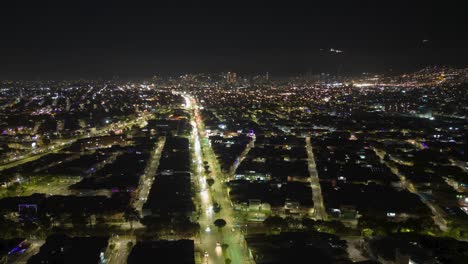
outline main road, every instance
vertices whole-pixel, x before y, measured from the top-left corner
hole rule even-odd
[[[201,227],[200,237],[197,245],[202,252],[202,263],[225,263],[225,258],[231,259],[232,263],[253,263],[253,260],[249,258],[249,253],[241,230],[236,224],[231,202],[228,197],[228,192],[225,184],[226,176],[221,172],[219,164],[209,144],[207,144],[208,140],[204,131],[204,127],[199,110],[199,106],[196,100],[187,94],[182,94],[186,102],[186,108],[192,112],[192,140],[194,148],[193,153],[196,166],[195,173],[199,188],[199,193],[198,198],[200,211],[200,215],[198,221]],[[216,181],[211,187],[207,187],[206,178],[203,171],[204,162],[207,162],[212,172],[211,176]],[[227,225],[220,230],[212,224],[218,218],[226,220]],[[217,202],[221,206],[221,210],[218,214],[213,211],[213,201]],[[227,249],[223,249],[222,244],[228,244]]]
[[[4,263],[26,264],[29,259],[31,257],[39,252],[41,247],[45,242],[44,240],[30,240],[31,245],[29,246],[25,252],[21,254],[15,255],[9,258],[6,258]]]
[[[310,177],[309,177],[312,190],[312,197],[314,204],[314,212],[315,218],[322,220],[327,220],[327,214],[324,205],[322,193],[319,181],[318,173],[317,173],[315,160],[313,152],[310,137],[309,135],[306,139],[306,149],[308,157],[308,166]]]
[[[138,125],[143,126],[146,121],[153,116],[149,113],[142,113],[133,119],[126,121],[118,121],[118,122],[109,124],[91,134],[87,133],[77,136],[72,137],[68,139],[64,139],[58,140],[50,145],[41,148],[35,149],[30,152],[26,154],[22,155],[20,159],[8,160],[4,160],[0,162],[0,171],[3,170],[36,160],[42,157],[52,153],[56,153],[69,146],[73,143],[80,139],[108,135],[111,130],[122,130],[128,128],[130,128],[134,125]]]
[[[106,263],[113,264],[123,264],[127,263],[127,259],[131,251],[132,247],[128,246],[129,242],[131,242],[134,246],[136,242],[136,240],[135,236],[112,236],[109,241],[109,245],[112,244],[114,245],[114,249],[110,249],[109,246],[105,254],[108,258]]]
[[[442,231],[446,231],[448,228],[448,223],[445,217],[445,213],[438,205],[434,204],[421,194],[413,184],[410,180],[409,180],[401,173],[397,167],[384,159],[385,155],[387,154],[384,150],[373,148],[374,151],[384,165],[385,165],[390,169],[392,173],[399,177],[402,187],[408,191],[419,196],[422,202],[431,210],[435,224],[437,224]]]
[[[161,137],[155,146],[143,174],[140,178],[137,194],[133,197],[132,204],[141,217],[143,206],[147,199],[159,165],[159,161],[164,147],[166,138],[165,137]],[[111,243],[115,245],[114,249],[108,249],[106,253],[109,264],[121,264],[125,263],[130,252],[130,248],[126,245],[131,241],[135,245],[136,238],[132,235],[125,236],[115,236],[111,238]],[[137,229],[145,227],[138,221],[133,222],[133,228]],[[120,226],[121,229],[130,228],[129,222]]]
[[[146,201],[156,174],[163,148],[164,147],[166,138],[165,137],[161,137],[155,147],[151,154],[150,159],[145,169],[143,174],[140,178],[137,196],[134,197],[133,204],[134,208],[138,211],[141,216],[142,212],[143,205]]]

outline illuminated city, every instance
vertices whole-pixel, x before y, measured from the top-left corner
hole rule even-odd
[[[137,26],[155,31],[165,44],[154,48],[154,55],[142,44],[143,51],[129,51],[119,69],[110,58],[105,69],[99,70],[100,62],[86,64],[79,53],[93,54],[97,50],[80,47],[88,32],[105,58],[125,51],[120,45],[136,50],[137,33],[120,29],[119,34],[133,38],[127,41],[97,37],[100,29],[91,29],[77,22],[68,24],[81,39],[67,48],[15,48],[2,44],[11,54],[6,56],[8,61],[24,51],[44,60],[43,68],[27,55],[16,58],[22,63],[1,66],[0,87],[0,263],[195,263],[468,263],[468,158],[467,154],[468,108],[468,52],[446,56],[447,61],[426,62],[427,54],[445,51],[435,47],[412,58],[416,61],[376,66],[359,61],[352,65],[353,41],[341,45],[331,42],[313,48],[318,62],[290,59],[297,46],[258,47],[233,40],[242,52],[232,51],[228,44],[233,36],[248,38],[261,23],[248,15],[230,14],[225,16],[246,19],[242,24],[223,22],[232,35],[216,32],[217,24],[201,19],[195,32],[180,30],[181,24],[189,27],[196,14],[183,19],[181,13],[199,12],[211,16],[213,10],[171,8],[157,11],[182,20],[171,25],[158,21],[145,28],[154,14],[139,7],[141,14],[119,22],[122,28]],[[209,51],[174,43],[196,40],[207,46],[217,38],[223,39],[218,50]],[[68,8],[38,8],[52,16],[40,21],[58,34],[62,26],[48,21],[62,16],[54,13]],[[97,28],[113,23],[74,10],[71,17],[93,20]],[[107,9],[97,5],[104,18],[119,19],[126,8]],[[292,26],[275,19],[265,24],[266,31],[279,27]],[[388,48],[387,60],[396,52],[416,53],[413,48]],[[420,48],[431,45],[438,39],[426,37],[421,29]],[[225,62],[209,52],[229,53]],[[146,61],[144,53],[161,60],[161,64]],[[413,31],[401,32],[397,45]],[[285,67],[267,65],[276,58]],[[23,43],[21,36],[12,36],[12,43]],[[467,43],[466,36],[459,36],[455,42]],[[268,55],[254,55],[269,49],[275,51]],[[56,42],[39,36],[48,46]],[[283,58],[297,64],[288,68]],[[14,26],[18,32],[26,32],[20,24]],[[349,17],[343,15],[339,21],[344,24]],[[272,39],[256,40],[263,45]],[[182,32],[191,36],[186,38],[178,36]],[[382,15],[393,15],[393,8]],[[8,7],[15,14],[18,7]],[[59,56],[74,58],[62,61]],[[208,40],[201,36],[210,33]]]

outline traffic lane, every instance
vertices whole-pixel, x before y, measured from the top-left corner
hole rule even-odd
[[[220,213],[215,215],[225,220],[229,224],[223,229],[229,228],[233,222],[231,202],[228,198],[226,187],[222,185],[224,176],[220,171],[214,154],[208,144],[200,144],[200,138],[205,138],[203,127],[198,111],[197,105],[195,105],[195,109],[194,111],[196,123],[194,121],[192,124],[194,132],[194,137],[196,145],[195,152],[198,157],[203,151],[204,156],[213,172],[213,178],[215,178],[215,184],[210,188],[212,196],[218,203],[220,203],[222,208]],[[206,258],[207,261],[221,261],[218,263],[224,263],[222,256],[222,251],[216,244],[217,241],[225,239],[222,232],[212,237],[219,238],[215,241],[208,239],[205,243],[209,243],[207,252],[209,254]],[[228,255],[232,258],[234,263],[242,263],[242,256],[244,252],[241,248],[235,246],[234,242],[228,238],[226,241],[230,246],[230,252],[228,246]],[[242,234],[238,233],[239,240]],[[213,257],[213,251],[215,255],[217,257]],[[214,250],[213,247],[213,242],[215,245]],[[203,149],[200,151],[200,146]],[[196,101],[192,101],[196,104]]]

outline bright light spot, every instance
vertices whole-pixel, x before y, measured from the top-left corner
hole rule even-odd
[[[220,246],[216,246],[215,251],[217,256],[222,256],[222,247]]]
[[[184,95],[185,103],[186,108],[190,108],[191,107],[191,103],[190,98],[191,97],[185,96]]]
[[[375,85],[371,83],[355,83],[354,86],[359,88],[364,87],[369,87]],[[405,92],[404,90],[403,92]]]
[[[203,190],[202,192],[201,190],[201,197],[204,204],[205,202],[205,204],[209,202],[209,196],[207,190]]]
[[[204,176],[200,178],[200,182],[202,190],[206,190],[206,176],[205,178]]]
[[[205,232],[209,233],[210,231],[211,233],[211,229],[208,225],[205,230]]]
[[[209,206],[206,210],[206,212],[208,216],[212,215],[213,211],[213,206]]]

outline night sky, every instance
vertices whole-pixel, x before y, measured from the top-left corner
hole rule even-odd
[[[426,1],[392,1],[387,4],[358,1],[327,1],[325,5],[315,3],[310,6],[292,5],[291,1],[284,1],[283,6],[233,1],[223,1],[223,5],[192,4],[163,6],[138,4],[134,1],[119,3],[112,1],[84,4],[70,4],[68,0],[58,3],[11,1],[16,3],[2,4],[0,11],[0,78],[24,78],[29,79],[62,78],[108,78],[114,76],[125,78],[137,78],[191,72],[208,72],[235,71],[243,74],[270,72],[277,75],[292,75],[306,72],[352,74],[365,72],[399,72],[416,70],[428,65],[468,66],[468,22],[467,7],[460,1],[439,1],[438,6]],[[343,54],[330,52],[330,48],[342,50]]]

